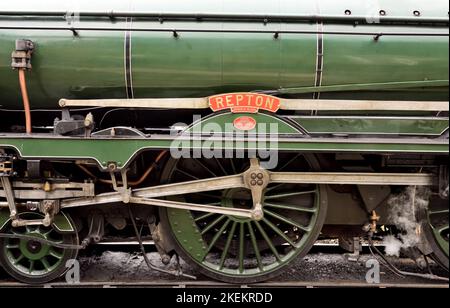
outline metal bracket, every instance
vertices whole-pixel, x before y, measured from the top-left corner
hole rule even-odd
[[[20,39],[21,40],[16,40],[16,50],[12,52],[12,60],[11,67],[14,69],[20,69],[31,70],[32,68],[31,62],[31,58],[35,48],[35,44],[30,40]]]
[[[0,179],[4,192],[5,190],[5,195],[8,205],[10,211],[10,215],[11,219],[16,220],[18,219],[17,214],[18,214],[15,201],[14,194],[10,180],[10,178],[5,176],[1,176]]]
[[[127,175],[128,169],[122,169],[121,172],[122,182],[122,186],[119,186],[116,177],[115,173],[111,171],[110,174],[112,182],[113,188],[116,192],[118,192],[122,197],[122,202],[126,204],[130,203],[130,201],[132,198],[132,192],[131,188],[128,187],[128,179]]]
[[[56,118],[54,122],[54,134],[58,135],[79,134],[84,134],[86,137],[90,135],[95,126],[94,119],[92,113],[90,113],[85,117],[75,115],[71,117],[70,112],[67,108],[62,108],[62,115],[61,119]]]
[[[13,166],[14,157],[10,156],[0,155],[0,177],[3,177],[10,176],[14,174],[13,170],[14,164]]]
[[[90,243],[95,242],[93,243],[98,243],[103,239],[105,231],[105,224],[104,215],[95,213],[89,217],[89,231],[87,237],[82,241],[82,245],[83,247],[87,247]]]
[[[360,258],[360,254],[362,250],[361,239],[360,237],[354,237],[352,241],[353,247],[353,253],[350,253],[344,254],[344,257],[348,260],[346,261],[354,262],[358,262]]]

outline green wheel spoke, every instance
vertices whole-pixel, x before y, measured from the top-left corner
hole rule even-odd
[[[176,169],[176,171],[194,180],[199,180],[201,179],[185,171],[180,169]]]
[[[43,265],[47,272],[49,272],[51,269],[51,267],[46,257],[42,257],[44,258],[40,259],[41,264]]]
[[[223,269],[231,244],[232,241],[234,236],[237,225],[237,222],[233,222],[233,224],[229,233],[226,244],[222,253],[221,260],[219,266],[220,269]]]
[[[310,208],[300,207],[293,205],[287,205],[275,203],[264,203],[264,206],[278,209],[290,210],[303,212],[310,213],[316,213],[318,210],[315,208]]]
[[[240,273],[243,273],[244,272],[244,268],[245,250],[245,225],[244,223],[240,223],[239,240],[239,269]]]
[[[281,230],[267,219],[268,218],[263,218],[264,223],[265,223],[277,234],[281,237],[288,243],[293,247],[295,248],[296,246],[294,242]]]
[[[258,265],[258,267],[262,272],[263,270],[263,265],[261,256],[257,240],[252,226],[251,222],[247,222],[247,224],[249,231],[250,236],[252,244],[254,250]]]
[[[207,213],[205,214],[204,214],[194,219],[195,222],[198,222],[205,219],[213,216],[217,214],[215,213]]]
[[[30,260],[30,264],[28,270],[30,275],[31,274],[32,274],[34,270],[35,261],[34,260]]]
[[[15,259],[13,263],[15,265],[17,265],[26,257],[21,253],[18,258]]]
[[[237,174],[237,170],[233,159],[230,159],[230,163],[232,170],[233,174]]]
[[[219,176],[210,169],[212,168],[209,168],[202,163],[199,159],[194,159],[194,161],[210,174],[214,177],[218,177]]]
[[[283,170],[289,166],[301,156],[303,154],[298,154],[295,156],[284,165],[280,168],[279,167],[278,172],[282,171]]]
[[[444,209],[446,210],[429,211],[429,215],[438,215],[447,214],[449,213],[449,209]]]
[[[50,229],[50,230],[44,233],[43,234],[45,238],[48,238],[53,231],[53,229]]]
[[[313,190],[311,191],[307,191],[288,193],[283,193],[279,194],[271,195],[265,197],[265,200],[271,200],[284,198],[297,196],[313,194],[317,193],[317,190]]]
[[[266,189],[266,193],[268,193],[277,189],[286,185],[287,184],[282,183],[280,184],[278,184],[272,187],[270,187]]]
[[[281,262],[281,258],[276,248],[273,244],[269,237],[262,227],[259,222],[255,221],[255,223],[259,231],[268,245],[270,249],[274,255],[278,262]]]
[[[303,226],[296,222],[295,222],[290,219],[283,216],[279,214],[277,214],[266,209],[265,212],[267,214],[285,223],[293,226],[305,232],[309,232],[312,230],[308,227]]]
[[[227,217],[224,215],[222,215],[210,224],[203,230],[201,232],[202,235],[204,235],[217,225],[219,223]]]
[[[212,240],[209,246],[206,251],[205,256],[210,252],[217,242],[231,221],[232,220],[228,219],[227,220],[215,235]]]
[[[6,247],[6,249],[18,249],[20,248],[19,244],[7,244]]]
[[[221,170],[225,176],[228,176],[229,174],[224,167],[220,161],[215,156],[214,159],[216,162],[218,166]]]
[[[59,253],[54,250],[55,249],[51,249],[50,248],[49,253],[48,255],[60,260],[61,259],[62,259],[64,254],[63,253]]]

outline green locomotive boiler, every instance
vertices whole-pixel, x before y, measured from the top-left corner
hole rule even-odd
[[[399,249],[393,255],[406,254],[423,266],[430,259],[449,270],[448,172],[449,18],[447,1],[404,0],[400,1],[264,0],[164,0],[71,1],[27,1],[20,3],[2,1],[0,11],[0,264],[13,278],[32,285],[56,280],[67,271],[66,263],[91,244],[133,236],[144,251],[143,239],[151,236],[165,265],[178,255],[210,278],[235,283],[264,281],[281,274],[292,261],[306,255],[319,237],[338,239],[343,248],[357,254],[360,240],[391,239]],[[183,272],[157,268],[152,269],[183,276]]]

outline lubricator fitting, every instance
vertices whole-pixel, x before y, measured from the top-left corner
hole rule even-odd
[[[11,67],[14,69],[20,69],[31,70],[32,68],[31,62],[31,58],[35,48],[35,45],[33,41],[25,39],[16,40],[15,46],[16,50],[12,52],[12,62]]]

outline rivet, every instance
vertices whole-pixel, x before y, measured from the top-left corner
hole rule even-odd
[[[258,179],[263,179],[264,177],[265,176],[261,173],[260,173],[257,175]]]
[[[386,14],[387,14],[385,10],[380,10],[379,14],[382,16],[386,16]]]
[[[252,179],[256,179],[257,178],[257,174],[256,173],[252,173],[251,176]]]
[[[261,186],[265,183],[261,180],[260,180],[256,183],[260,186]]]
[[[352,13],[352,11],[350,10],[345,10],[345,15],[351,15]]]
[[[257,182],[256,180],[252,180],[250,184],[253,186],[256,186]]]
[[[414,16],[418,17],[421,16],[421,12],[417,10],[416,10],[413,12]]]

